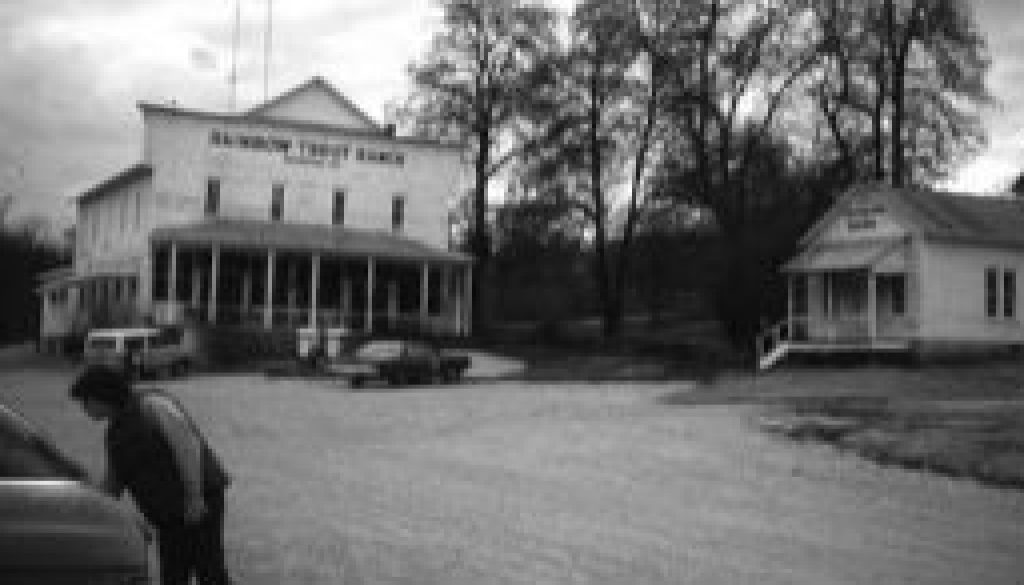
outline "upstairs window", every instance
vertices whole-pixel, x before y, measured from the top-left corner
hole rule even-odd
[[[332,219],[332,223],[335,225],[344,225],[345,219],[345,204],[346,194],[343,189],[335,189],[333,198]]]
[[[998,269],[989,267],[985,270],[985,309],[987,317],[996,317],[998,313],[998,292],[999,278]]]
[[[284,184],[274,184],[272,188],[272,196],[270,214],[271,221],[279,221],[283,218],[284,195]]]
[[[220,204],[220,180],[217,178],[207,178],[205,204],[204,209],[205,215],[210,217],[218,215]]]
[[[393,197],[392,212],[392,228],[397,231],[403,229],[405,216],[405,202],[406,204],[405,196],[401,195],[397,195]]]
[[[1015,318],[1016,283],[1015,270],[1007,270],[1003,272],[1003,317],[1010,319]]]

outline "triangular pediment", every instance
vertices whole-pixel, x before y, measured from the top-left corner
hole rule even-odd
[[[890,189],[877,189],[871,184],[852,188],[835,202],[832,206],[801,239],[801,248],[823,243],[868,239],[884,239],[904,237],[919,230],[918,219],[898,194]]]
[[[336,89],[320,77],[315,77],[301,85],[249,110],[246,114],[248,116],[309,123],[325,124],[358,130],[380,130],[379,126],[368,116]]]

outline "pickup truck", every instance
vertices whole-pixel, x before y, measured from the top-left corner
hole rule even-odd
[[[367,381],[374,379],[382,380],[392,385],[402,385],[410,383],[428,383],[438,380],[445,382],[457,382],[470,366],[470,359],[466,354],[441,350],[427,342],[415,340],[371,340],[360,345],[349,355],[326,364],[327,372],[346,378],[353,387],[358,387]]]

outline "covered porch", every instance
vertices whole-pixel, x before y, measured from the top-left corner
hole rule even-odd
[[[783,266],[787,279],[787,311],[785,319],[769,328],[758,338],[758,358],[760,368],[770,367],[791,352],[810,352],[814,353],[906,351],[917,332],[916,278],[909,241],[903,238],[896,240],[829,243],[808,249]]]
[[[405,333],[464,336],[470,333],[472,263],[470,256],[432,247],[390,234],[330,226],[238,221],[218,221],[182,227],[156,229],[151,237],[152,316],[160,324],[189,322],[262,329],[335,328],[367,334]]]

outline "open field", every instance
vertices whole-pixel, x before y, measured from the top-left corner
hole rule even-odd
[[[880,463],[930,471],[950,476],[974,478],[991,485],[1024,489],[1024,366],[1008,362],[994,362],[982,365],[926,368],[788,369],[757,376],[725,376],[695,392],[686,392],[666,397],[668,404],[755,403],[763,405],[763,429],[796,439],[822,441]]]
[[[1018,584],[1024,572],[1024,492],[878,465],[823,445],[792,442],[757,430],[758,407],[736,404],[669,404],[683,395],[701,396],[716,389],[697,390],[689,383],[528,384],[512,381],[401,389],[369,388],[357,393],[321,380],[269,380],[256,375],[202,376],[163,384],[186,402],[234,472],[227,530],[230,564],[238,583],[459,584],[499,583],[694,584],[953,583]],[[48,427],[60,445],[98,470],[101,431],[64,397],[73,370],[63,365],[41,369],[10,361],[0,364],[0,398]],[[744,381],[719,381],[739,392]]]

